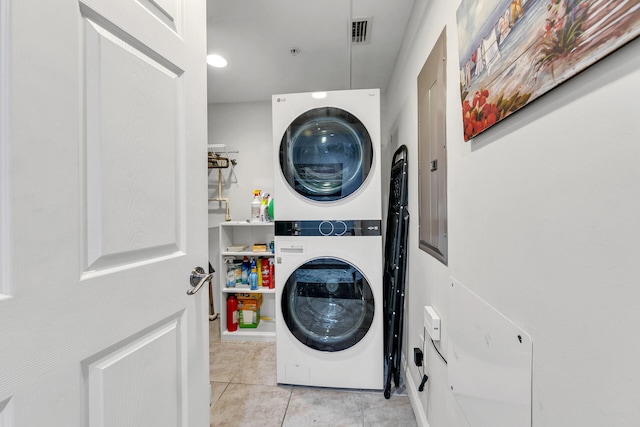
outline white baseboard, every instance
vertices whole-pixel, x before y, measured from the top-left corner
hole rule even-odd
[[[430,427],[428,422],[427,417],[419,397],[418,386],[415,382],[409,370],[406,362],[406,358],[402,357],[402,363],[407,395],[408,395],[417,423],[421,427]]]

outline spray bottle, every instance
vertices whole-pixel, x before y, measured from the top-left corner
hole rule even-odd
[[[250,267],[249,280],[250,290],[257,290],[258,288],[258,278],[256,261],[253,257],[250,263]]]
[[[262,199],[260,209],[260,222],[269,222],[268,211],[268,204],[269,194],[265,193],[262,197]]]
[[[267,288],[271,288],[271,280],[269,269],[269,263],[268,259],[264,258],[262,264],[262,286]]]
[[[275,286],[275,269],[274,260],[273,258],[269,258],[269,277],[270,275],[269,288],[274,290]]]
[[[262,190],[254,190],[253,194],[254,198],[251,204],[251,222],[260,222],[260,216],[261,206],[262,202],[260,197],[261,191]]]

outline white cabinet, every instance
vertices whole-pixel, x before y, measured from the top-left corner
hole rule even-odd
[[[226,287],[227,267],[225,259],[231,257],[241,261],[243,257],[268,259],[274,256],[268,249],[269,244],[274,238],[274,228],[273,223],[252,223],[244,221],[239,222],[224,222],[219,225],[219,247],[220,253],[218,278],[220,287],[220,317],[221,339],[226,341],[239,340],[268,341],[275,341],[275,317],[276,313],[275,300],[275,289],[271,289],[260,287],[256,290],[250,290],[248,286]],[[260,311],[261,319],[257,328],[239,328],[233,332],[227,331],[227,296],[238,293],[262,293],[262,305]],[[252,249],[254,244],[266,244],[267,251],[254,252]],[[247,245],[245,250],[228,250],[237,245]]]

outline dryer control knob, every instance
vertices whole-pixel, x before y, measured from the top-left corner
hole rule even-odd
[[[347,232],[348,228],[347,224],[343,221],[336,221],[334,226],[336,231],[335,230],[335,235],[337,236],[341,236],[345,234]]]
[[[319,225],[318,229],[321,235],[326,236],[331,236],[334,232],[334,225],[329,221],[322,221]]]

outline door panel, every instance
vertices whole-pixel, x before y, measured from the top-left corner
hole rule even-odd
[[[1,402],[0,403],[0,427],[8,427],[8,423],[9,413],[11,410],[10,399],[7,399]]]
[[[181,33],[180,28],[181,19],[182,1],[176,0],[138,0],[139,4],[148,10],[153,15],[162,22],[169,28],[179,34]]]
[[[151,330],[132,340],[126,340],[82,362],[88,388],[89,426],[116,427],[127,425],[174,427],[181,424],[183,416],[182,402],[186,401],[188,386],[184,372],[186,357],[183,326],[184,319],[174,317],[151,328]],[[147,393],[146,384],[154,384],[154,393]],[[157,357],[158,353],[169,357]]]
[[[179,207],[184,201],[179,200],[178,188],[184,187],[177,172],[182,170],[179,153],[184,141],[179,134],[180,117],[184,115],[178,102],[182,95],[179,82],[181,71],[176,65],[168,68],[151,57],[144,51],[133,46],[90,20],[85,21],[86,116],[86,159],[87,163],[86,192],[87,232],[87,270],[102,269],[137,260],[146,260],[176,252],[180,238]]]
[[[144,1],[0,0],[0,283],[0,427],[161,426],[208,426],[209,420],[207,293],[188,296],[190,270],[207,264],[206,169],[206,74],[205,1],[192,1],[150,0]]]

